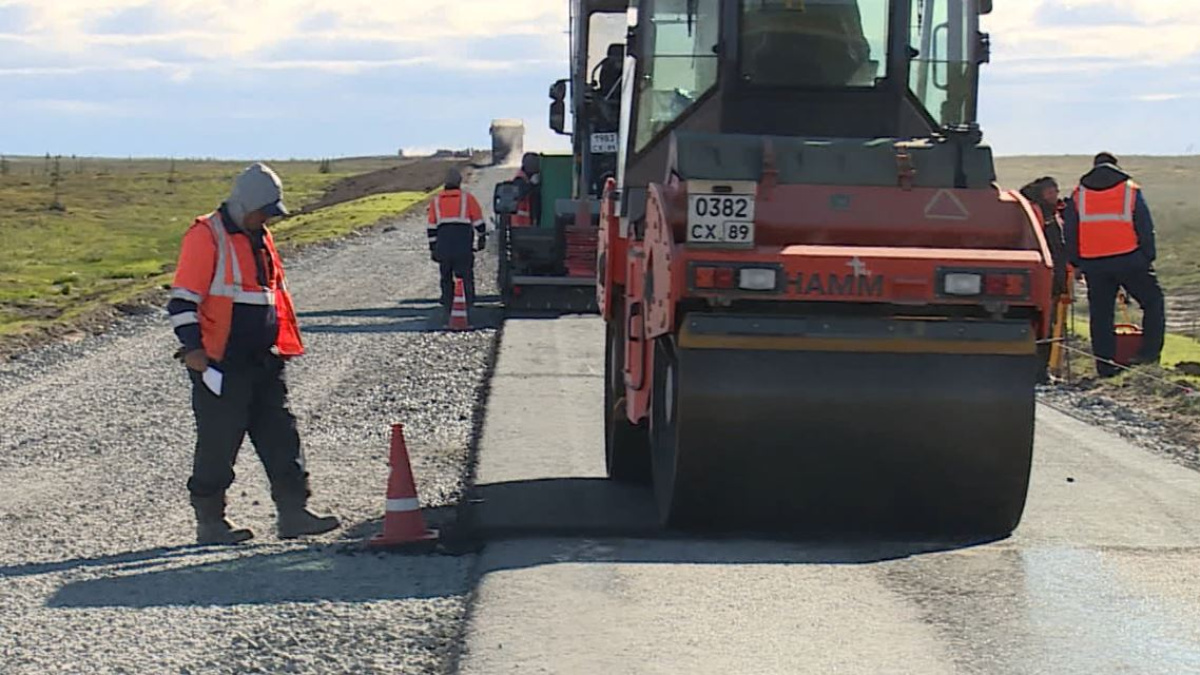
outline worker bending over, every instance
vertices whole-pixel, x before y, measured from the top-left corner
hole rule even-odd
[[[1143,344],[1133,364],[1159,363],[1165,335],[1165,307],[1164,296],[1153,268],[1156,257],[1155,233],[1151,214],[1140,187],[1118,164],[1117,158],[1109,153],[1100,153],[1094,159],[1094,168],[1082,177],[1064,212],[1064,230],[1068,253],[1073,263],[1082,270],[1086,280],[1090,315],[1090,335],[1099,375],[1106,378],[1120,371],[1110,363],[1115,357],[1114,306],[1119,287],[1124,287],[1140,304],[1144,313]]]
[[[225,518],[226,492],[235,478],[234,465],[244,438],[248,433],[267,474],[277,511],[277,535],[284,539],[330,531],[340,525],[337,517],[313,515],[306,507],[311,492],[295,418],[287,407],[287,389],[284,379],[285,361],[305,353],[281,261],[266,223],[285,214],[281,181],[270,168],[258,162],[237,176],[230,196],[215,212],[197,217],[184,235],[167,308],[192,384],[191,396],[197,434],[192,473],[187,485],[197,520],[197,539],[200,544],[237,543],[253,538],[251,530],[235,527]]]
[[[481,206],[474,196],[462,188],[462,174],[457,168],[451,168],[447,173],[444,188],[431,202],[428,209],[428,223],[427,232],[432,260],[440,265],[441,305],[447,319],[454,299],[455,276],[463,280],[465,299],[469,311],[474,306],[475,298],[474,269],[474,250],[484,250],[486,243],[486,227]],[[472,248],[473,232],[476,240],[476,246]]]

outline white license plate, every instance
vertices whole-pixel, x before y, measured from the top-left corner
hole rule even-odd
[[[715,244],[754,245],[755,194],[689,194],[688,228],[687,239],[688,243]]]
[[[619,138],[617,133],[596,133],[591,135],[591,152],[594,154],[614,154],[618,152]]]

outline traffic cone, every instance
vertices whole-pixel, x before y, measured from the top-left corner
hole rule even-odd
[[[369,541],[370,546],[387,547],[436,541],[439,532],[427,528],[422,514],[403,435],[403,425],[395,423],[392,427],[390,462],[391,469],[388,483],[386,507],[383,531]]]
[[[455,277],[455,294],[452,306],[449,324],[450,329],[455,330],[468,330],[469,328],[464,288],[462,279]]]

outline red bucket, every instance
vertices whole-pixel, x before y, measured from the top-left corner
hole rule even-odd
[[[1143,341],[1143,332],[1139,326],[1132,324],[1116,324],[1113,329],[1116,340],[1116,345],[1114,361],[1123,366],[1129,366],[1141,349]]]

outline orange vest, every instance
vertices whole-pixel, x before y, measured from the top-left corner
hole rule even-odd
[[[220,363],[224,356],[231,328],[234,305],[275,305],[278,322],[275,350],[282,357],[301,356],[304,352],[292,300],[286,286],[282,264],[270,232],[264,229],[264,244],[272,264],[272,274],[265,288],[258,284],[253,250],[247,236],[230,236],[218,212],[196,218],[184,237],[173,284],[173,295],[192,300],[198,304],[198,316],[203,346],[209,358]]]
[[[482,226],[484,222],[482,209],[478,201],[471,194],[464,190],[443,190],[430,204],[428,210],[428,222],[431,227],[435,227],[445,224],[460,224],[474,226]]]
[[[510,224],[513,227],[530,227],[533,225],[532,212],[532,202],[531,195],[527,195],[517,203],[517,212],[510,217]],[[517,178],[530,179],[522,169],[517,173]]]
[[[1079,186],[1075,192],[1075,202],[1079,217],[1078,245],[1080,257],[1086,259],[1103,258],[1131,253],[1138,249],[1139,244],[1134,223],[1134,208],[1140,188],[1131,179],[1106,190],[1092,190]]]

